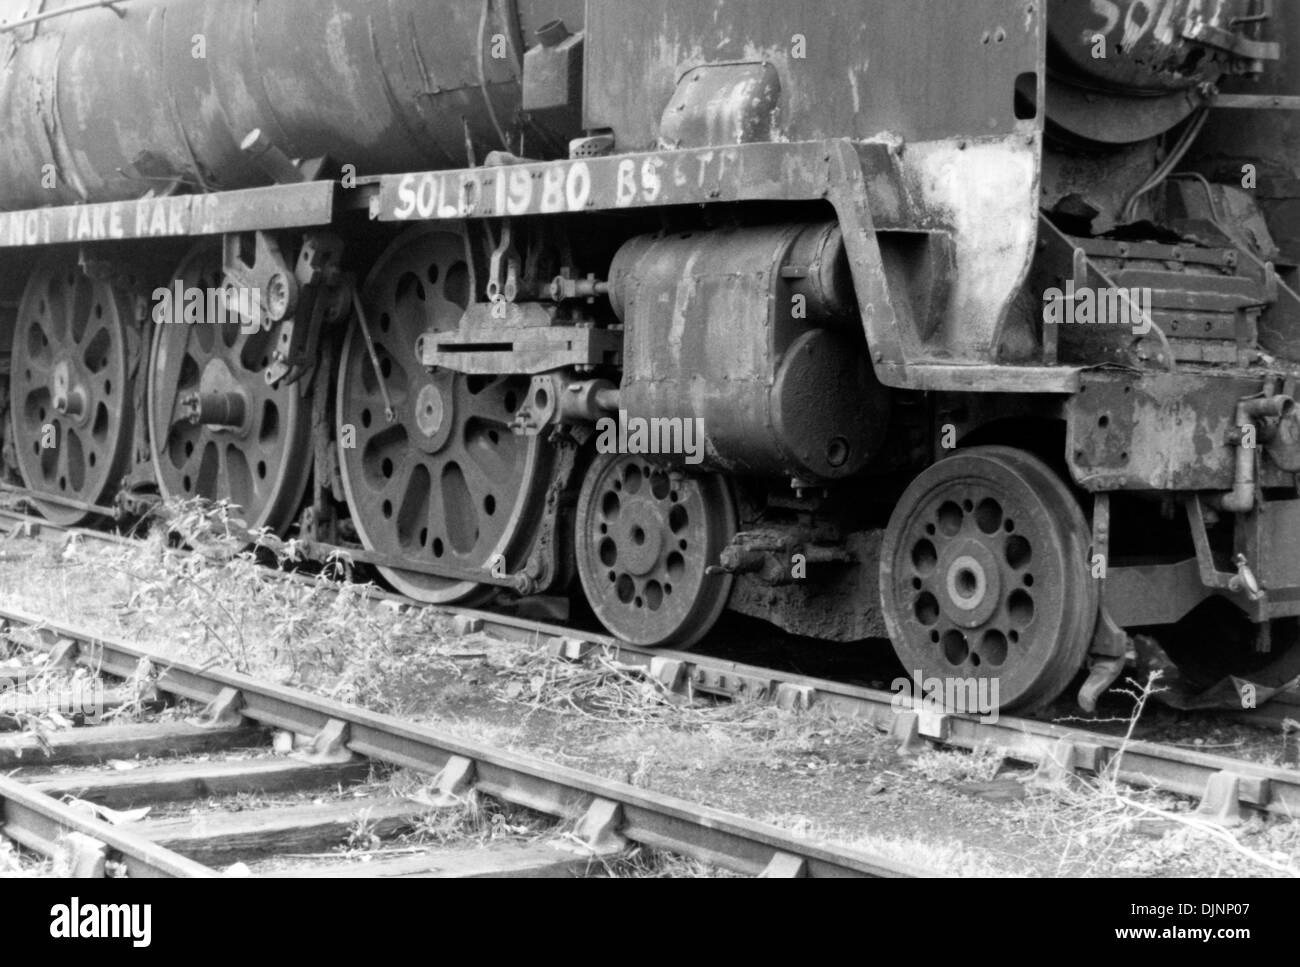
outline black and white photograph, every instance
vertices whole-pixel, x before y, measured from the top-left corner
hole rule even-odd
[[[323,902],[428,904],[506,886],[429,890],[409,880],[861,878],[841,903],[982,907],[963,882],[994,880],[1012,920],[1076,910],[1101,951],[1159,942],[1238,951],[1286,922],[1278,903],[1250,901],[1258,882],[1300,875],[1300,5],[1294,0],[0,0],[0,876],[32,909],[13,937],[163,953],[199,903],[238,892],[319,918]],[[214,878],[225,886],[165,889],[126,880]],[[219,931],[236,941],[255,929],[234,915]]]

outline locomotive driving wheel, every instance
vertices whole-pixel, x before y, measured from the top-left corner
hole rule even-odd
[[[15,449],[21,476],[27,489],[70,503],[37,501],[43,516],[59,525],[72,526],[85,522],[95,514],[76,504],[102,506],[110,502],[129,465],[133,426],[129,387],[128,333],[132,302],[109,281],[89,278],[75,262],[63,257],[43,261],[30,278],[21,301],[13,345],[10,400],[15,436]]]
[[[170,290],[204,295],[205,311],[187,320],[185,306],[173,305],[169,316],[155,320],[147,398],[151,449],[161,493],[165,499],[203,499],[229,502],[247,528],[283,533],[293,521],[304,495],[311,469],[309,410],[298,385],[271,387],[264,378],[274,346],[275,331],[249,330],[234,312],[221,307],[216,318],[207,318],[208,295],[223,286],[222,246],[208,241],[194,248],[180,265]]]
[[[1076,501],[1057,475],[1036,457],[1011,448],[987,447],[965,451],[936,463],[917,478],[901,499],[890,522],[881,551],[880,585],[886,623],[897,653],[909,676],[919,671],[926,680],[982,679],[997,683],[999,704],[1004,708],[1029,709],[1049,703],[1060,694],[1083,665],[1098,610],[1098,590],[1088,567],[1089,529]],[[961,712],[986,711],[964,707],[964,689],[955,689]]]
[[[462,236],[436,227],[423,228],[399,238],[379,260],[361,296],[365,318],[355,320],[341,359],[337,404],[338,426],[352,438],[339,446],[341,475],[353,521],[364,546],[398,562],[378,568],[386,580],[405,595],[433,604],[464,603],[493,593],[492,585],[469,576],[510,573],[539,516],[551,475],[541,438],[517,436],[509,429],[532,384],[528,377],[471,376],[443,370],[428,371],[422,363],[421,341],[431,333],[455,331],[472,296]]]
[[[708,565],[715,563],[736,532],[736,509],[726,480],[715,474],[693,477],[674,474],[634,456],[604,455],[596,459],[583,484],[577,511],[577,561],[582,584],[594,613],[610,632],[627,642],[645,647],[691,647],[705,636],[723,613],[732,588],[732,576],[707,574]]]

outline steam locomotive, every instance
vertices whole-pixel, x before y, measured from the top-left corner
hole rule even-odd
[[[692,646],[730,609],[799,635],[854,645],[888,636],[908,672],[948,680],[996,679],[1004,707],[1034,709],[1076,687],[1086,709],[1150,648],[1163,648],[1200,685],[1291,675],[1300,602],[1300,424],[1293,387],[1300,374],[1300,79],[1288,59],[1300,16],[1272,0],[598,0],[1,0],[0,8],[0,334],[5,488],[64,525],[135,512],[161,498],[230,501],[249,528],[296,533],[320,554],[341,546],[403,593],[433,604],[480,602],[497,595],[575,595],[612,634],[644,646]]]

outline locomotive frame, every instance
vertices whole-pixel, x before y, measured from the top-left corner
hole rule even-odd
[[[268,487],[277,494],[250,525],[274,530],[296,525],[322,556],[341,543],[404,592],[434,602],[476,601],[500,588],[526,595],[582,584],[596,617],[640,643],[691,645],[728,606],[794,631],[848,641],[887,634],[925,677],[997,674],[1009,705],[1031,707],[1052,701],[1085,668],[1079,701],[1088,708],[1143,651],[1150,629],[1177,625],[1208,601],[1228,602],[1246,623],[1245,668],[1295,657],[1275,643],[1300,613],[1300,559],[1286,536],[1299,524],[1300,418],[1291,399],[1300,364],[1300,298],[1293,263],[1264,259],[1237,229],[1201,242],[1072,231],[1058,207],[1087,179],[1060,169],[1070,141],[1051,107],[1068,103],[1069,124],[1097,137],[1097,120],[1062,92],[1049,65],[1051,9],[1033,0],[976,0],[919,16],[908,4],[872,3],[870,15],[809,22],[795,10],[682,1],[589,3],[581,39],[557,30],[520,66],[536,116],[563,126],[581,117],[571,156],[535,160],[501,146],[474,166],[385,174],[340,171],[346,157],[295,163],[261,131],[247,132],[246,153],[281,184],[181,195],[0,211],[0,255],[8,280],[67,276],[66,305],[86,299],[121,320],[117,445],[93,456],[93,488],[39,488],[27,468],[46,466],[33,435],[51,416],[20,422],[24,364],[50,347],[23,347],[58,300],[29,292],[15,303],[7,465],[24,468],[22,493],[53,516],[77,520],[139,509],[170,458],[176,481],[162,490],[191,495],[200,473],[250,500]],[[250,286],[267,295],[265,335],[248,360],[247,342],[206,346],[201,361],[184,336],[148,335],[145,292],[172,280]],[[1216,86],[1125,104],[1124,124],[1155,135],[1133,138],[1105,174],[1139,190],[1167,130],[1198,131],[1219,113],[1290,105],[1285,95],[1222,94]],[[1154,337],[1048,325],[1023,307],[1055,284],[1103,289],[1140,276],[1165,300]],[[685,414],[709,421],[707,474],[689,474],[678,462],[593,453],[594,425],[627,410],[656,418]],[[426,465],[463,474],[486,441],[504,465],[502,491],[464,479],[442,494],[445,533],[422,527],[435,485],[390,488],[388,436],[442,458]],[[1241,67],[1281,55],[1229,19],[1239,4],[1158,3],[1161,19],[1184,18],[1179,45],[1196,41]],[[46,400],[69,427],[94,424],[103,369],[51,365]],[[1233,197],[1208,182],[1165,180],[1163,205],[1179,206],[1216,224]],[[200,428],[170,453],[169,419]],[[1279,233],[1290,214],[1239,209]],[[1103,24],[1110,41],[1129,39],[1134,20]],[[1222,138],[1192,159],[1222,165]],[[219,468],[204,464],[208,444],[219,441]],[[165,279],[155,266],[163,258],[184,267]],[[1177,330],[1204,317],[1209,337]],[[47,478],[64,483],[71,471],[56,462]],[[808,60],[799,44],[834,54]]]

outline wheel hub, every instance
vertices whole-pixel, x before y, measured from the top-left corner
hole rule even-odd
[[[621,550],[621,563],[630,574],[643,578],[650,574],[664,556],[665,534],[670,532],[667,520],[659,505],[645,499],[637,499],[620,515],[611,538]]]
[[[67,417],[78,425],[84,425],[89,415],[88,388],[72,362],[66,358],[60,360],[53,368],[50,389],[54,408],[57,413]]]
[[[178,400],[179,415],[193,426],[201,426],[215,434],[227,434],[240,438],[248,437],[252,421],[251,395],[236,376],[226,360],[218,357],[209,360],[204,366],[197,391],[182,394]]]
[[[420,445],[427,453],[437,453],[448,444],[455,422],[454,392],[449,374],[439,374],[434,380],[421,387],[414,403],[414,420],[421,436]]]
[[[945,551],[941,603],[945,616],[954,623],[969,628],[977,628],[989,620],[997,607],[1001,593],[1002,577],[993,553],[988,547],[973,541],[962,541]]]

